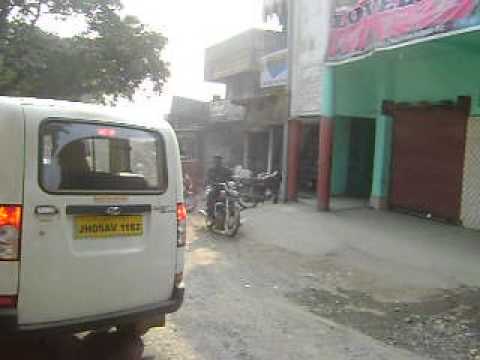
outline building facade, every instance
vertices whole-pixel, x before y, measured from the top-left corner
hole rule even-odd
[[[243,162],[243,140],[245,112],[244,107],[233,104],[216,96],[209,102],[205,102],[182,97],[174,97],[172,102],[171,111],[167,118],[177,134],[184,171],[195,181],[199,188],[203,186],[205,172],[212,164],[213,155],[221,155],[224,159],[227,166],[233,167]]]
[[[480,229],[480,189],[477,185],[480,173],[479,140],[480,74],[476,69],[480,57],[479,9],[476,1],[414,1],[402,0],[362,1],[344,0],[327,4],[309,0],[287,1],[290,33],[290,84],[291,98],[288,144],[288,198],[294,201],[301,189],[304,156],[305,126],[318,126],[315,184],[319,210],[327,210],[331,196],[341,196],[369,198],[371,206],[378,209],[395,209],[461,224],[470,228]],[[277,11],[285,11],[285,6],[272,6],[270,1],[269,6]],[[323,57],[316,65],[314,56]],[[303,92],[309,93],[295,100]]]
[[[171,111],[167,116],[167,121],[169,121],[177,135],[180,149],[183,171],[190,176],[194,183],[195,190],[199,190],[202,185],[205,171],[205,139],[206,135],[205,130],[209,122],[209,103],[176,96],[172,99]]]
[[[205,71],[205,81],[222,83],[226,85],[226,97],[223,103],[241,108],[243,118],[236,122],[238,130],[235,145],[235,163],[230,165],[240,165],[255,172],[271,171],[282,167],[283,125],[287,119],[288,111],[288,100],[286,88],[288,75],[287,59],[288,53],[286,45],[286,32],[251,29],[206,50]],[[237,145],[238,140],[242,142],[241,146]]]

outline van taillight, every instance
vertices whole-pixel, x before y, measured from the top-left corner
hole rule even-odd
[[[22,207],[17,205],[4,205],[0,207],[0,261],[15,261],[19,259],[20,240],[21,234],[22,212]]]
[[[0,296],[0,308],[15,308],[17,305],[17,296]]]
[[[184,203],[178,203],[177,206],[177,247],[184,247],[186,244],[186,229],[187,211]]]

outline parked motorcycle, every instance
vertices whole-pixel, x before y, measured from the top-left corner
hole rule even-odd
[[[241,224],[240,212],[241,208],[239,202],[239,194],[235,188],[235,184],[234,182],[220,183],[206,188],[207,200],[209,196],[209,192],[215,191],[217,194],[213,210],[212,218],[208,216],[208,212],[205,210],[200,211],[201,214],[205,216],[207,225],[208,228],[217,233],[231,237],[234,237],[237,233]]]
[[[272,173],[266,173],[260,174],[256,177],[252,178],[244,178],[238,180],[238,185],[240,196],[240,205],[244,208],[251,208],[257,206],[258,203],[264,203],[265,201],[272,200],[274,204],[278,203],[281,180],[281,175],[279,171],[275,171]]]

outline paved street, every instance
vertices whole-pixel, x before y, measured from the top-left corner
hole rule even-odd
[[[195,216],[190,217],[188,250],[186,256],[186,278],[188,290],[184,306],[179,313],[169,316],[167,329],[153,329],[142,339],[125,338],[114,334],[95,336],[81,340],[69,338],[52,340],[48,343],[12,342],[6,347],[11,359],[148,359],[152,360],[229,359],[440,359],[476,359],[480,346],[479,291],[473,285],[468,287],[470,257],[464,256],[465,264],[447,277],[442,270],[448,271],[450,262],[429,270],[415,267],[415,257],[389,260],[395,253],[402,254],[402,247],[395,249],[395,237],[403,241],[401,235],[418,234],[417,239],[444,235],[441,248],[447,248],[449,235],[465,245],[475,233],[396,214],[370,212],[366,209],[349,210],[320,215],[304,205],[264,206],[243,213],[247,220],[236,239],[230,239],[206,232],[202,219]],[[382,220],[383,224],[393,231],[388,235],[382,224],[371,217]],[[478,247],[472,241],[469,251],[474,254]],[[385,242],[384,247],[375,246],[375,239]],[[443,256],[440,250],[432,253],[440,260]],[[337,236],[332,232],[334,228],[342,229]],[[419,247],[428,252],[428,246],[424,244]],[[352,241],[362,242],[357,247]]]

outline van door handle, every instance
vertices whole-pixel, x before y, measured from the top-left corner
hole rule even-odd
[[[44,205],[40,206],[37,206],[35,209],[35,214],[40,215],[55,215],[59,213],[59,211],[57,207],[49,205]]]

